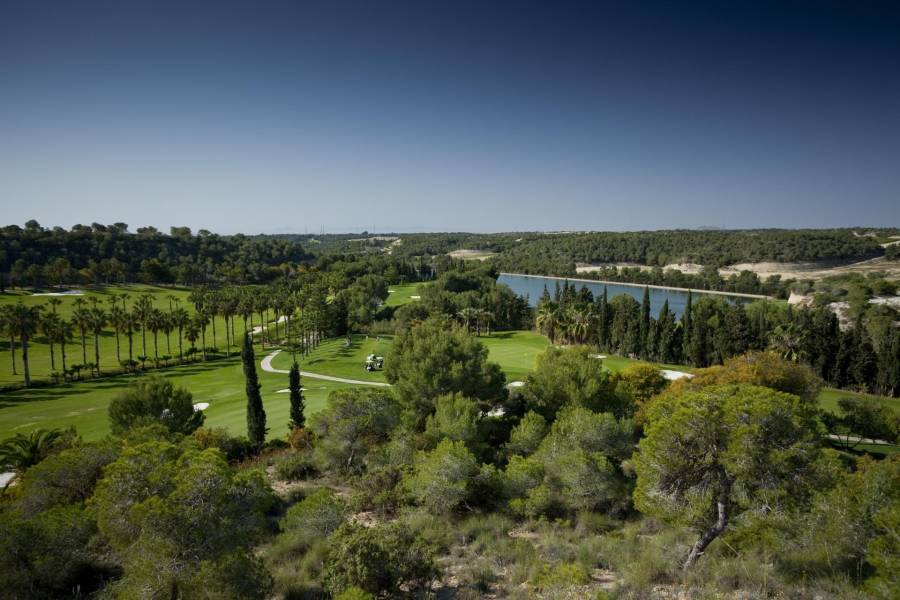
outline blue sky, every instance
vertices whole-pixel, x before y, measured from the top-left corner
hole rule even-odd
[[[124,221],[132,225],[184,225],[227,233],[384,230],[457,230],[480,231],[583,229],[626,230],[708,226],[735,227],[898,226],[900,217],[900,5],[888,2],[553,3],[507,2],[242,2],[27,2],[0,0],[0,204],[5,224],[35,218],[45,225]]]

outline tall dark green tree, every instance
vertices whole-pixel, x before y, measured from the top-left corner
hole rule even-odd
[[[301,379],[299,366],[295,359],[290,369],[289,377],[290,413],[290,419],[289,428],[291,429],[304,427],[305,423],[305,417],[304,412],[305,404],[302,394]]]
[[[693,328],[692,301],[692,293],[688,290],[688,297],[682,317],[682,324],[683,334],[682,338],[683,348],[682,353],[686,358],[690,356],[690,348],[692,341]]]
[[[260,387],[255,365],[255,356],[251,338],[249,333],[245,333],[241,355],[243,366],[247,399],[247,425],[248,439],[257,449],[261,448],[265,441],[266,431],[266,416],[260,393]]]
[[[650,335],[650,326],[651,322],[650,313],[650,302],[649,287],[644,287],[641,309],[639,327],[639,355],[643,358],[647,358],[650,353],[650,349],[648,343]]]

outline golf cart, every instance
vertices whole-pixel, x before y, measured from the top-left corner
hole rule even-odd
[[[382,369],[384,361],[384,357],[377,356],[373,354],[367,356],[365,364],[365,369],[369,372]]]

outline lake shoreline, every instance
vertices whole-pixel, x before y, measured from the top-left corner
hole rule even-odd
[[[765,295],[699,289],[634,283],[570,277],[501,272],[500,275],[512,276],[530,278],[537,278],[564,281],[591,283],[607,285],[619,285],[642,288],[646,287],[652,289],[666,290],[725,296],[769,300],[774,300],[774,297]]]

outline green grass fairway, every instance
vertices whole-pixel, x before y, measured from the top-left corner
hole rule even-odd
[[[104,310],[110,310],[109,298],[128,294],[127,304],[130,309],[138,297],[145,294],[150,294],[157,308],[168,311],[171,297],[181,301],[180,305],[193,315],[194,307],[187,299],[190,292],[188,288],[137,285],[79,288],[85,292],[83,296],[57,296],[63,302],[57,308],[57,312],[65,318],[70,319],[77,297],[86,300],[89,307],[91,298],[99,299]],[[31,377],[35,380],[49,380],[51,371],[50,349],[43,334],[39,333],[29,344],[29,358]],[[12,361],[8,338],[0,341],[0,385],[23,382],[20,345],[16,342],[16,363],[19,375],[12,375]],[[100,335],[101,369],[120,369],[116,354],[115,333],[109,328]],[[30,305],[44,305],[47,311],[51,310],[48,296],[34,296],[29,292],[17,291],[0,294],[0,305],[15,303],[21,301]],[[67,366],[83,363],[80,332],[76,329],[73,339],[66,344]],[[177,331],[173,331],[167,344],[166,335],[160,331],[157,339],[159,355],[178,356]],[[217,316],[215,320],[216,333],[215,344],[221,351],[225,350],[225,320]],[[143,354],[141,332],[137,331],[133,339],[133,354],[134,358]],[[89,332],[86,337],[87,362],[94,362],[94,338]],[[128,359],[127,336],[120,335],[120,351],[122,359]],[[155,355],[152,332],[146,333],[147,357]],[[207,331],[206,343],[208,347],[214,347],[211,324]],[[61,371],[60,347],[55,345],[57,371]],[[239,337],[244,329],[239,319],[235,326],[235,332]],[[185,339],[183,347],[186,352],[190,344]],[[254,325],[258,324],[259,316],[254,314]]]
[[[388,336],[380,336],[380,342],[375,336],[353,335],[351,346],[347,347],[344,338],[326,340],[307,357],[297,356],[302,370],[333,376],[384,383],[385,379],[382,371],[368,372],[364,369],[365,359],[370,353],[385,357],[390,349],[393,340]],[[549,346],[549,342],[545,336],[529,331],[515,331],[513,332],[496,332],[491,335],[478,338],[489,350],[489,360],[499,363],[510,381],[521,380],[534,366],[537,355]],[[292,359],[290,354],[283,352],[273,360],[273,367],[280,369],[289,369]]]
[[[364,367],[366,357],[370,354],[385,356],[392,344],[392,338],[388,336],[368,336],[359,334],[352,336],[351,346],[347,347],[345,338],[335,338],[324,341],[306,357],[298,354],[297,358],[302,370],[333,376],[365,381],[385,382],[383,371],[367,372]],[[274,368],[288,370],[293,358],[289,352],[282,352],[271,362]],[[313,382],[309,377],[305,382]]]
[[[56,428],[74,425],[85,439],[95,439],[108,433],[107,404],[136,376],[119,376],[70,384],[0,393],[0,439],[37,428]],[[192,392],[195,402],[208,402],[206,426],[224,427],[234,434],[244,434],[246,429],[244,380],[239,358],[234,358],[174,367],[158,372]],[[392,342],[391,337],[355,335],[349,348],[345,346],[345,338],[326,340],[307,357],[298,357],[303,369],[327,375],[374,382],[384,381],[383,372],[368,372],[363,368],[367,354],[387,355]],[[498,332],[478,339],[489,349],[489,359],[501,365],[509,381],[522,381],[534,367],[537,356],[550,345],[546,337],[531,331]],[[277,393],[287,387],[287,375],[263,372],[258,363],[271,349],[262,350],[257,344],[257,366],[271,437],[281,437],[286,431],[289,405],[287,393]],[[308,416],[325,406],[329,391],[349,385],[308,378],[303,379]],[[862,395],[825,388],[818,397],[825,410],[835,410],[838,398]],[[639,361],[610,355],[601,362],[607,369],[618,371]],[[272,362],[275,368],[288,369],[292,359],[289,353],[283,352]],[[900,400],[875,396],[869,396],[899,410]],[[666,368],[689,371],[688,367],[676,365],[657,365]]]
[[[73,425],[85,439],[96,439],[108,433],[107,408],[110,401],[136,376],[122,376],[50,387],[0,393],[0,439],[37,428],[55,428]],[[207,363],[197,363],[175,367],[159,373],[191,391],[195,403],[208,402],[205,425],[209,427],[224,427],[234,434],[244,434],[246,430],[246,400],[242,368],[239,357]],[[257,367],[264,405],[266,410],[270,437],[282,437],[286,433],[289,411],[289,395],[278,391],[287,388],[287,375],[267,373]],[[345,386],[335,383],[308,379],[304,381],[307,416],[324,407],[329,391]],[[261,356],[257,346],[257,360]]]
[[[384,304],[389,307],[396,307],[415,300],[412,296],[419,295],[419,286],[426,285],[421,283],[406,284],[390,285],[388,289],[390,292]]]
[[[479,339],[487,348],[489,352],[489,360],[498,363],[506,374],[508,381],[521,381],[534,367],[538,355],[549,347],[549,340],[543,335],[530,331],[513,331],[509,332],[496,332],[488,336],[483,336]]]
[[[865,398],[872,399],[884,405],[900,411],[900,398],[892,398],[878,395],[866,394],[830,388],[824,388],[819,394],[818,399],[820,406],[824,409],[831,412],[837,412],[838,408],[838,400],[845,398]]]

